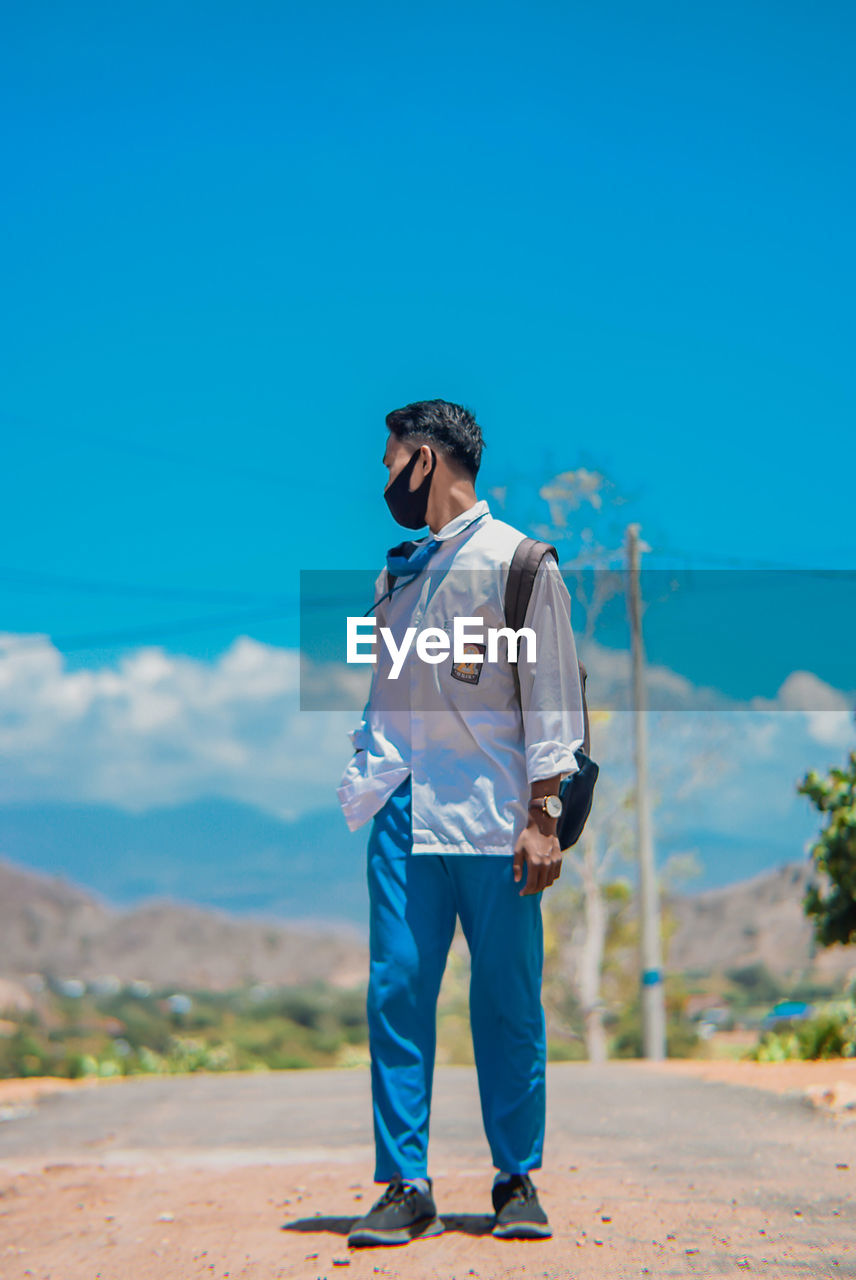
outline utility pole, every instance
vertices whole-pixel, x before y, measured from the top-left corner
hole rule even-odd
[[[639,539],[639,524],[630,524],[626,530],[627,586],[628,608],[631,632],[636,790],[637,840],[639,869],[640,913],[641,1002],[643,1030],[643,1053],[646,1058],[660,1060],[666,1057],[666,1036],[663,976],[661,964],[660,917],[653,848],[647,768],[647,705],[644,670],[644,654],[641,623],[640,552],[651,549]]]

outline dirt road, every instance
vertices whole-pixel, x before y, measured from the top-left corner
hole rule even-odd
[[[193,1280],[197,1277],[261,1280],[325,1277],[480,1280],[700,1276],[759,1274],[771,1277],[856,1277],[856,1111],[809,1106],[802,1094],[807,1085],[825,1085],[841,1100],[856,1086],[856,1063],[787,1065],[612,1062],[599,1070],[586,1064],[551,1064],[548,1074],[548,1123],[544,1167],[533,1175],[555,1235],[547,1241],[497,1241],[489,1234],[492,1167],[481,1127],[476,1077],[469,1067],[436,1068],[429,1167],[446,1233],[401,1247],[348,1250],[347,1230],[383,1189],[374,1182],[370,1082],[367,1070],[144,1077],[57,1090],[34,1098],[34,1086],[0,1083],[0,1276],[4,1280]]]

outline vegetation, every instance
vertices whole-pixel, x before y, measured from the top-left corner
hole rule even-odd
[[[745,1012],[756,1006],[768,1006],[785,997],[786,989],[762,962],[752,964],[726,971],[726,976],[733,985],[733,990],[727,993],[725,997],[735,1012]],[[791,991],[790,998],[796,998]]]
[[[367,1065],[370,1061],[364,987],[344,991],[319,981],[302,986],[245,985],[228,991],[152,989],[145,983],[110,984],[48,979],[27,1011],[0,1010],[0,1077],[51,1075],[70,1077],[213,1071],[248,1071]],[[785,983],[759,962],[716,974],[666,975],[667,1053],[674,1057],[746,1053],[746,1029],[761,1027],[763,1018],[779,999],[800,1000],[814,1004],[813,1016],[765,1031],[749,1056],[762,1060],[856,1056],[856,988],[846,995],[841,984],[805,977]],[[581,887],[570,880],[555,886],[543,904],[545,953],[542,992],[551,1062],[586,1058],[586,1029],[576,968],[583,908]],[[638,974],[638,925],[630,886],[621,879],[602,886],[605,909],[601,1010],[609,1057],[641,1056],[642,1037]],[[448,958],[438,1007],[437,1063],[473,1064],[469,1013],[469,959],[460,928]],[[719,1049],[705,1043],[714,1030],[736,1029],[737,1041],[723,1035]],[[667,906],[662,924],[666,941],[675,924]]]
[[[30,1012],[7,1012],[5,1020],[11,1032],[0,1037],[0,1077],[51,1075],[69,1077],[233,1070],[260,1070],[345,1065],[368,1060],[364,990],[342,991],[319,982],[305,987],[275,989],[257,986],[225,992],[197,991],[177,994],[167,990],[138,994],[130,986],[102,996],[87,990],[75,997],[64,994],[60,985],[49,983]]]
[[[602,1015],[609,1057],[641,1057],[643,1049],[638,959],[638,922],[632,890],[627,881],[619,879],[602,886],[605,915],[604,951],[601,984]],[[574,945],[583,911],[583,890],[572,882],[561,888],[554,886],[544,904],[545,949],[543,1001],[546,1010],[551,1058],[585,1058],[584,1017],[576,989]],[[671,1057],[694,1056],[701,1047],[695,1024],[686,1013],[689,991],[682,975],[666,975],[667,1054]],[[663,914],[664,948],[675,927],[674,914],[665,908]]]
[[[826,1004],[811,1017],[763,1034],[758,1045],[746,1056],[757,1061],[775,1062],[796,1059],[807,1060],[856,1057],[856,1002],[853,997]]]
[[[826,817],[825,824],[811,851],[816,869],[826,881],[825,891],[817,884],[809,885],[804,902],[806,914],[814,917],[815,938],[820,945],[825,946],[856,941],[856,751],[850,751],[848,767],[832,768],[825,779],[812,769],[797,787],[797,791],[808,796],[817,810]]]
[[[799,793],[807,796],[826,821],[810,852],[819,878],[807,887],[803,905],[806,914],[814,919],[814,940],[822,947],[856,942],[856,751],[851,751],[846,768],[833,767],[825,779],[811,769],[796,788]],[[767,1062],[856,1057],[856,987],[852,987],[845,997],[818,1005],[808,1017],[791,1020],[763,1033],[756,1047],[746,1055],[755,1060]],[[785,994],[767,973],[745,971],[733,975],[746,989],[771,1001]],[[831,994],[827,987],[805,983],[787,993],[791,999],[812,1001]]]
[[[688,992],[680,975],[667,975],[665,983],[666,1029],[666,1052],[668,1057],[679,1057],[683,1058],[695,1056],[700,1046],[697,1030],[685,1013]],[[618,1058],[642,1057],[643,1053],[643,1034],[640,997],[636,996],[612,1022],[611,1055]]]

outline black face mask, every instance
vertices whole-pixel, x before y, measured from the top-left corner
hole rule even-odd
[[[437,459],[433,449],[430,450],[433,461],[432,469],[418,487],[413,492],[409,488],[410,478],[421,454],[418,448],[411,458],[384,491],[384,497],[391,513],[396,522],[406,528],[419,529],[425,526],[430,487],[437,463]]]

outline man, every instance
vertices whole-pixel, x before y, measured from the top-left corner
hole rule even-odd
[[[468,409],[437,399],[390,412],[383,463],[390,473],[384,495],[394,518],[407,529],[429,528],[432,534],[392,549],[386,562],[396,578],[390,595],[386,569],[376,578],[374,615],[400,649],[408,629],[434,627],[435,657],[425,659],[412,649],[395,678],[388,647],[380,644],[361,724],[349,734],[355,750],[337,793],[350,830],[373,819],[366,855],[370,902],[370,977],[367,997],[377,1181],[388,1188],[348,1235],[350,1244],[396,1244],[443,1231],[426,1168],[435,1049],[437,998],[458,916],[471,953],[470,1016],[483,1122],[496,1173],[492,1193],[495,1236],[540,1237],[552,1234],[529,1172],[541,1167],[545,1121],[546,1030],[541,995],[543,940],[540,893],[558,878],[562,866],[554,815],[560,781],[578,767],[573,752],[584,740],[583,708],[568,593],[553,558],[548,556],[537,572],[524,624],[535,634],[535,658],[523,638],[518,646],[516,679],[511,649],[491,662],[478,640],[453,653],[438,642],[453,635],[455,617],[497,628],[505,626],[503,595],[512,554],[525,534],[492,517],[486,500],[477,500],[474,486],[483,447],[481,430]]]

